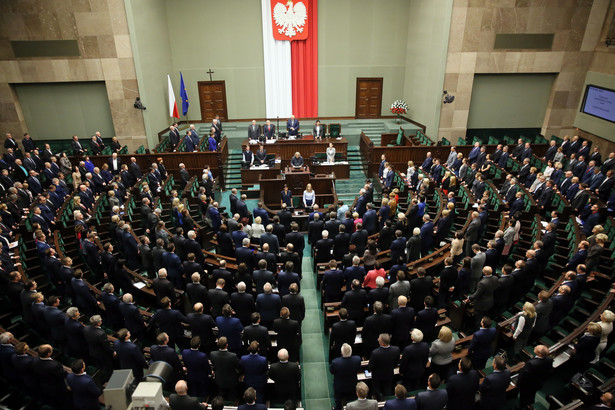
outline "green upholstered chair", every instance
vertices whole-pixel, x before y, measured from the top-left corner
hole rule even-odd
[[[339,123],[333,123],[328,125],[329,133],[329,137],[332,138],[337,138],[341,136],[341,124]]]

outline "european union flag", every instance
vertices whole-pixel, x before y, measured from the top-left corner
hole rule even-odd
[[[180,71],[180,95],[182,102],[182,108],[183,116],[186,116],[188,111],[189,103],[188,97],[187,94],[184,83],[183,76]]]

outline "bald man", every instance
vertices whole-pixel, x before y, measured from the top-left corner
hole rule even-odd
[[[187,394],[188,389],[186,381],[180,380],[175,384],[175,389],[176,393],[170,395],[169,400],[169,404],[172,409],[183,410],[195,410],[193,409],[206,410],[207,408],[207,404],[198,402],[197,398],[191,397]]]
[[[519,389],[520,397],[519,407],[523,408],[535,402],[535,394],[542,388],[544,380],[546,380],[553,368],[553,359],[549,357],[549,351],[547,347],[543,345],[539,345],[534,348],[535,357],[527,361],[524,367],[519,373],[519,378],[517,384]]]

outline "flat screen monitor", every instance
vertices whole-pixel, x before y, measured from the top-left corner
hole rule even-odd
[[[615,90],[605,88],[589,84],[586,88],[581,110],[585,114],[591,115],[610,122],[615,122]]]

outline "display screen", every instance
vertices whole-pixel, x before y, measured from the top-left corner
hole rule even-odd
[[[592,85],[587,85],[581,111],[582,112],[611,122],[615,122],[615,90],[608,89]]]

